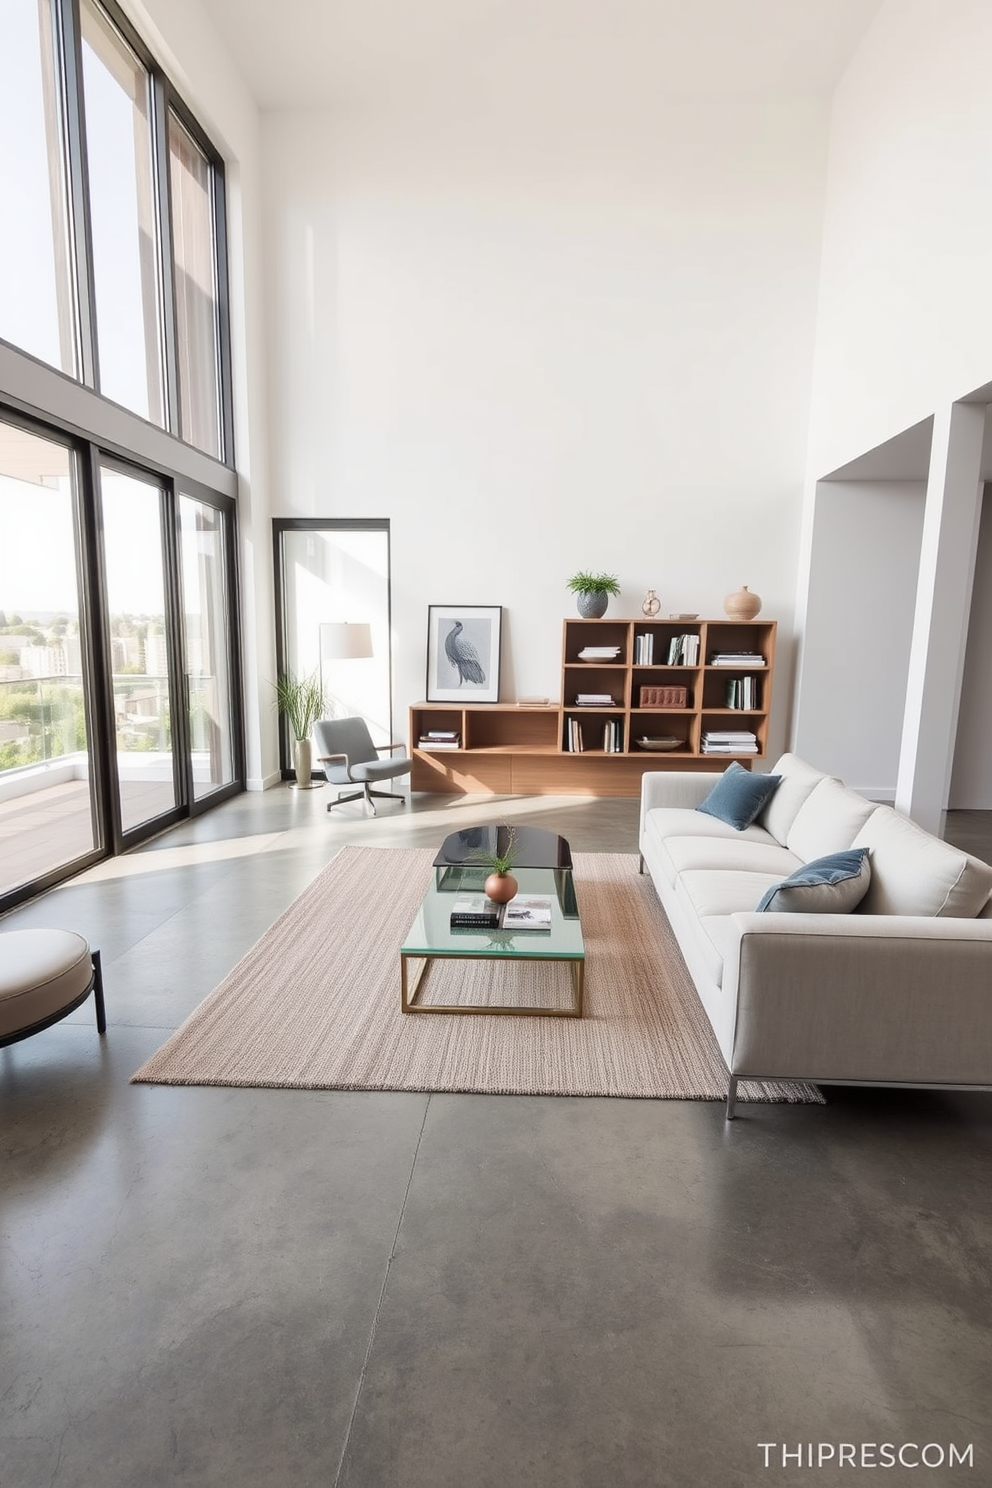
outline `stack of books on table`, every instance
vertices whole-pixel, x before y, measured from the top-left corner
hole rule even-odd
[[[767,664],[765,658],[762,654],[752,651],[718,651],[710,654],[710,665],[733,667],[743,669],[758,667],[763,667]]]
[[[453,929],[550,931],[552,914],[551,907],[552,895],[519,895],[503,906],[494,903],[484,895],[473,895],[456,901],[451,909],[450,924]]]
[[[576,694],[575,706],[581,707],[604,706],[615,706],[613,696],[605,693],[580,692]]]
[[[702,738],[701,753],[706,754],[757,754],[759,750],[757,736],[751,731],[722,731],[712,730],[704,732]]]
[[[460,731],[455,730],[428,730],[421,734],[418,741],[418,747],[425,750],[448,749],[461,749],[461,743]]]

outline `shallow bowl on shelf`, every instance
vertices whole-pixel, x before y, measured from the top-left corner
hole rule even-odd
[[[661,752],[673,750],[683,745],[685,740],[672,737],[646,738],[636,740],[638,747],[645,750]]]

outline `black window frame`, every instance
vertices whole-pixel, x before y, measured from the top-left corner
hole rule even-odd
[[[90,0],[106,16],[147,72],[149,78],[156,230],[155,249],[160,290],[159,309],[163,387],[164,425],[145,418],[141,421],[199,450],[183,433],[178,370],[178,332],[175,303],[175,258],[172,225],[167,118],[174,113],[211,166],[214,261],[217,289],[217,341],[220,462],[233,470],[235,457],[231,336],[229,247],[225,160],[183,97],[116,0]],[[51,0],[59,87],[63,101],[70,251],[71,291],[77,348],[77,376],[52,367],[53,371],[92,390],[107,402],[115,402],[99,391],[99,357],[86,141],[81,30],[81,0]],[[51,366],[4,338],[0,327],[0,342],[21,355]],[[199,451],[211,459],[219,458],[213,451]]]

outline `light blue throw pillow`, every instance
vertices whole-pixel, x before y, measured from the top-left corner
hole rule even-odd
[[[704,800],[695,809],[720,819],[737,830],[743,830],[754,821],[779,784],[781,775],[754,774],[734,760],[727,768]]]
[[[757,912],[848,913],[855,909],[867,891],[870,881],[869,848],[858,848],[831,854],[808,863],[780,883],[769,888],[757,906]]]

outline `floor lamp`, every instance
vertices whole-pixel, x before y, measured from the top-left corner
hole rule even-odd
[[[370,623],[329,622],[319,624],[319,639],[321,670],[321,685],[324,686],[323,667],[325,661],[355,660],[372,658],[373,653]]]

